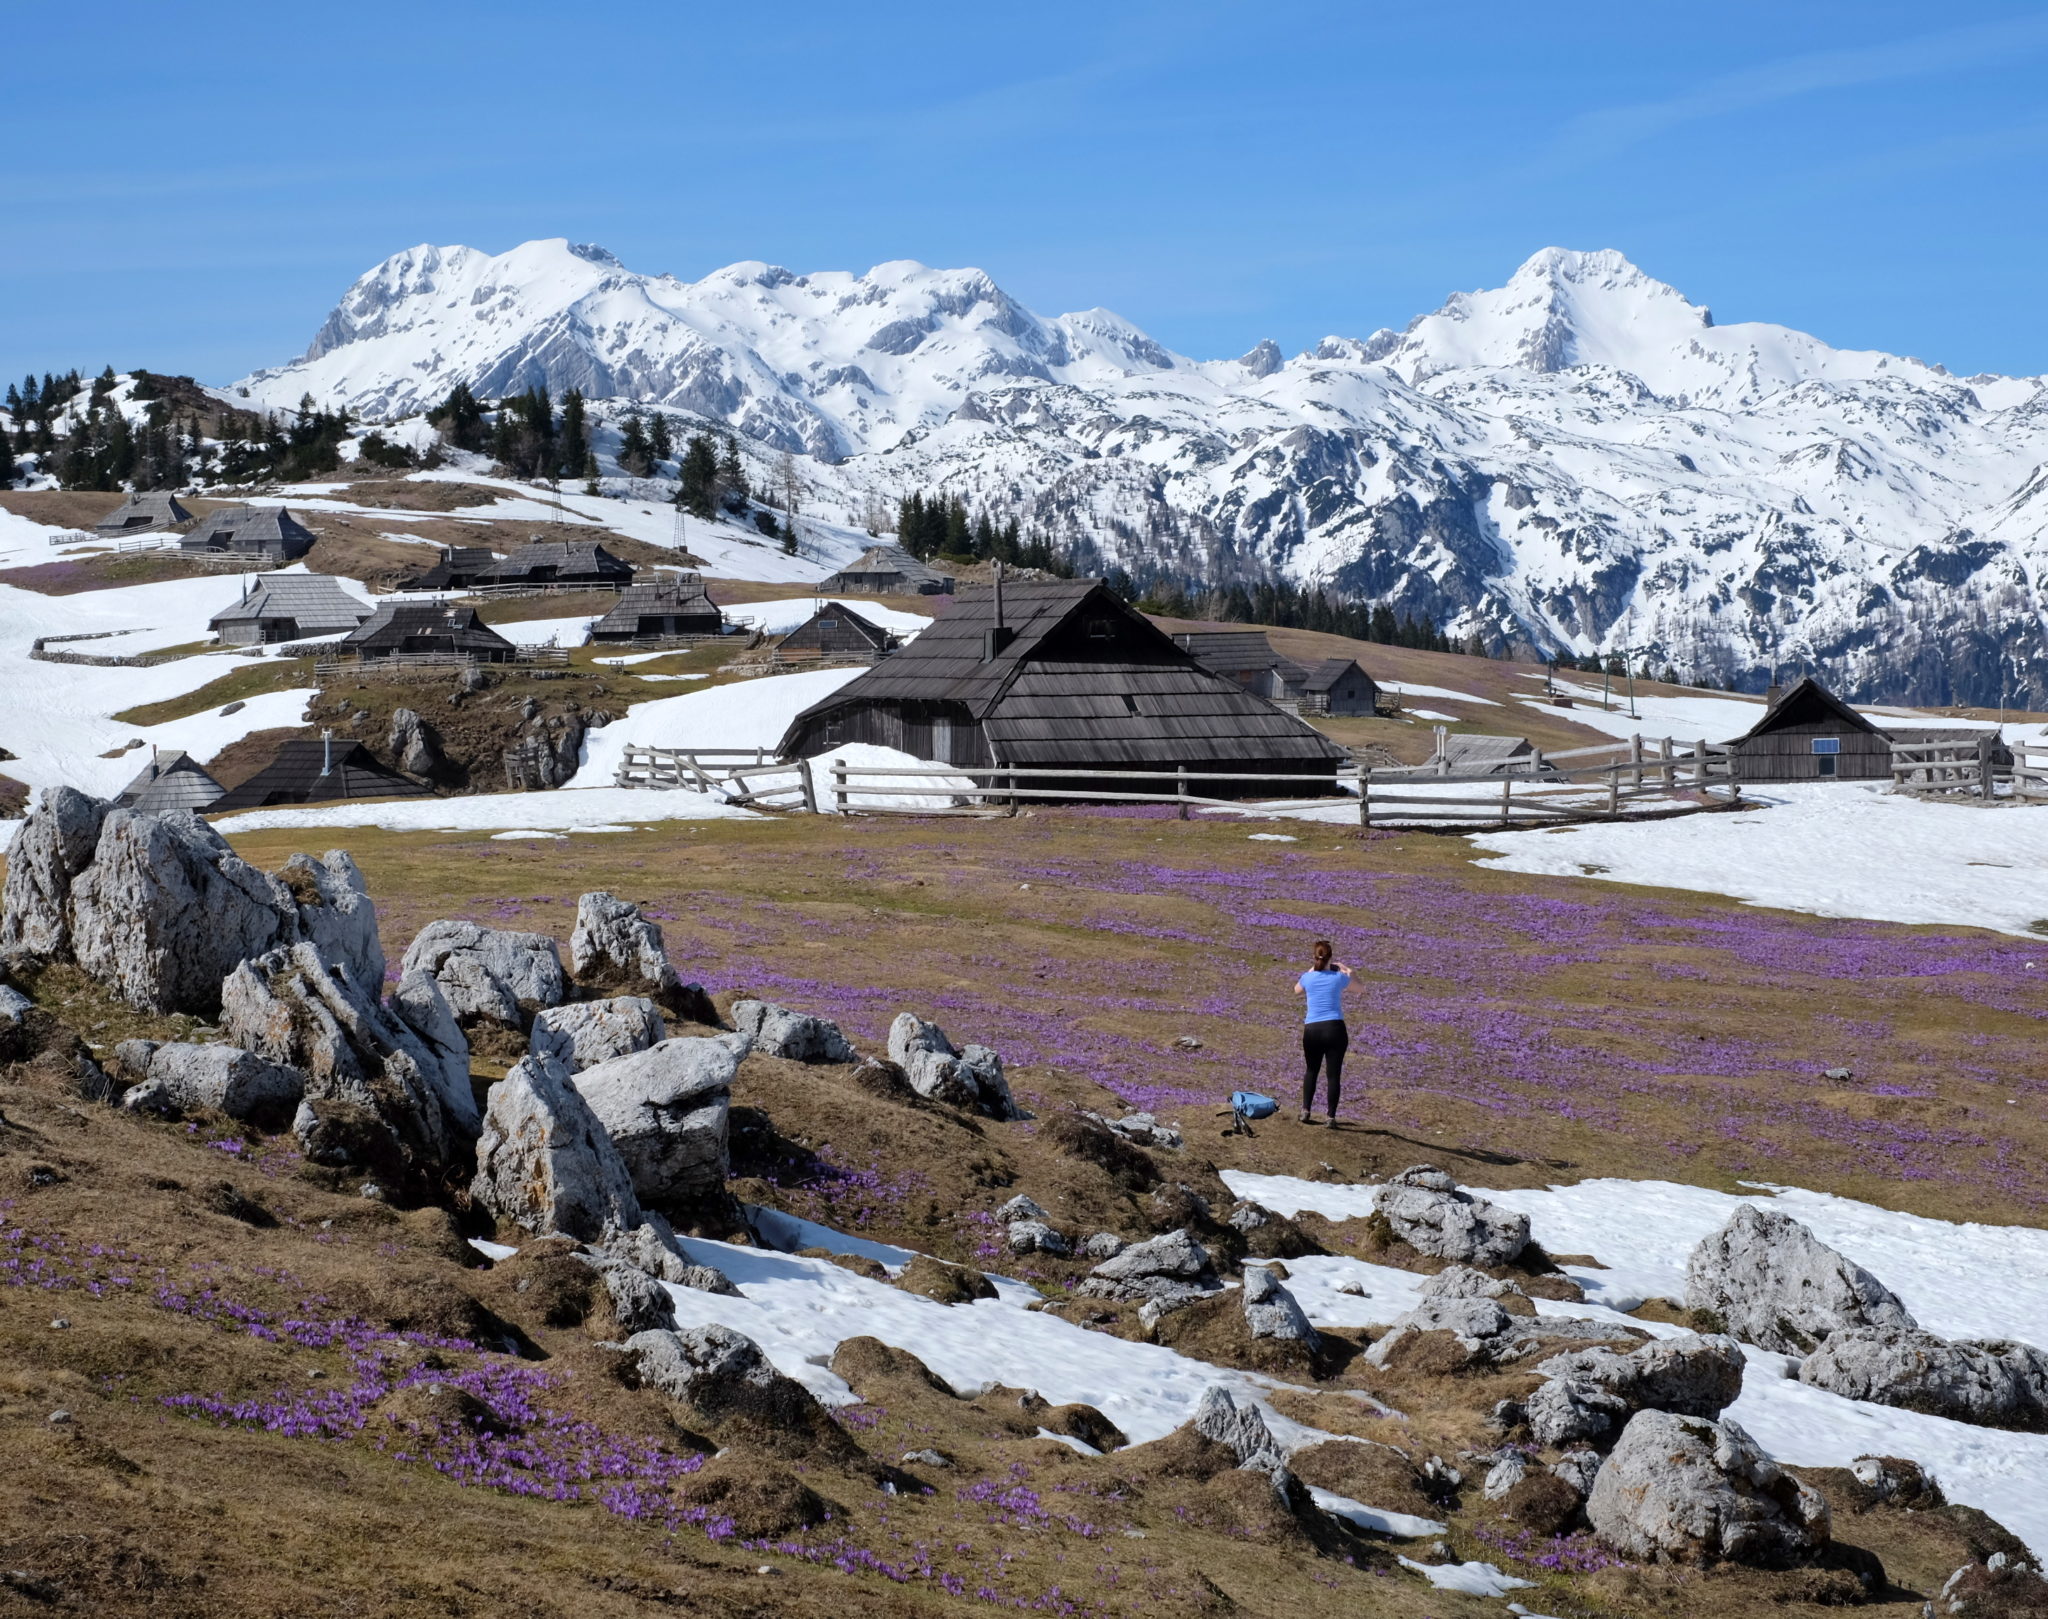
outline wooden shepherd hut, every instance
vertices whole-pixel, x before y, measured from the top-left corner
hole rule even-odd
[[[691,572],[662,575],[653,580],[631,584],[623,591],[617,604],[593,624],[590,634],[591,641],[632,641],[724,633],[724,618],[721,608],[710,598],[700,574]]]
[[[225,645],[254,645],[332,636],[351,632],[372,615],[373,608],[344,589],[335,577],[316,574],[259,574],[245,584],[241,600],[213,615],[209,626]]]
[[[432,796],[429,790],[380,764],[359,741],[322,738],[285,740],[270,763],[211,803],[209,814],[272,806],[370,798]]]
[[[425,572],[398,586],[404,591],[465,590],[500,560],[488,547],[450,547],[441,549],[439,560]]]
[[[1380,688],[1353,658],[1333,657],[1322,661],[1308,671],[1301,690],[1302,707],[1305,711],[1336,716],[1372,716],[1376,711]]]
[[[1889,779],[1891,774],[1890,738],[1809,675],[1774,697],[1751,730],[1727,744],[1733,776],[1740,781],[1773,782],[1837,779]]]
[[[130,494],[124,502],[94,526],[94,533],[100,537],[115,538],[168,529],[192,520],[192,515],[171,493],[164,491],[138,491]]]
[[[843,603],[829,602],[821,604],[809,619],[786,634],[775,648],[783,656],[854,656],[887,654],[897,646],[897,637]]]
[[[633,568],[594,541],[535,541],[515,551],[475,574],[469,582],[471,588],[482,589],[528,586],[564,586],[623,589],[633,581]]]
[[[783,757],[810,756],[852,742],[879,744],[927,759],[968,766],[1157,771],[1170,779],[1175,769],[1296,775],[1329,782],[1347,754],[1314,729],[1201,667],[1186,651],[1095,579],[998,584],[961,591],[954,605],[906,646],[796,716],[779,745]],[[1271,796],[1274,783],[1197,783],[1204,796]],[[1048,779],[1044,783],[1086,798],[1090,791],[1138,790],[1142,783]]]
[[[189,553],[220,553],[260,555],[278,566],[299,560],[312,549],[317,537],[284,508],[239,506],[221,509],[207,516],[179,542],[179,550]]]
[[[379,605],[374,614],[341,641],[337,648],[344,654],[354,654],[367,661],[399,656],[443,655],[485,662],[506,662],[516,657],[516,646],[485,624],[473,608],[441,602],[385,602]]]
[[[955,584],[954,577],[937,571],[899,546],[879,545],[867,549],[860,557],[820,583],[819,592],[883,595],[952,594]]]
[[[155,814],[175,810],[206,811],[223,796],[225,788],[184,750],[164,750],[154,753],[148,765],[112,800],[115,807]]]
[[[1270,701],[1300,700],[1311,672],[1274,649],[1266,633],[1259,631],[1231,631],[1223,632],[1183,632],[1172,638],[1210,672],[1233,680],[1246,689]]]

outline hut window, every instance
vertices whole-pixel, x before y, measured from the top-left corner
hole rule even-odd
[[[1092,639],[1110,640],[1114,635],[1114,627],[1112,621],[1106,618],[1093,618],[1088,621],[1088,636]]]
[[[829,631],[836,630],[838,626],[838,620],[829,618],[824,618],[817,621],[817,626],[820,631]]]
[[[1840,739],[1836,737],[1824,737],[1819,736],[1811,738],[1811,753],[1818,755],[1833,755],[1840,753]]]

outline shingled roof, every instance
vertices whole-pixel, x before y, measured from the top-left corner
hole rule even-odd
[[[113,800],[114,806],[149,813],[162,813],[173,810],[207,811],[226,791],[199,763],[183,750],[164,750],[154,754],[150,762]]]
[[[136,491],[95,525],[95,534],[110,537],[161,530],[190,521],[192,514],[178,502],[174,494],[164,491]]]
[[[211,513],[180,541],[181,551],[221,551],[233,553],[260,553],[280,562],[294,561],[307,554],[318,538],[283,507],[235,506]]]
[[[381,797],[431,797],[429,790],[381,765],[360,742],[295,739],[282,742],[272,762],[209,805],[209,814],[279,805]]]
[[[303,638],[351,631],[372,615],[373,608],[341,587],[336,577],[318,574],[277,573],[255,575],[253,584],[242,598],[214,615],[209,623],[216,632],[235,622],[289,619],[297,626],[295,634]]]
[[[883,589],[895,593],[942,594],[952,592],[954,577],[941,573],[899,546],[877,545],[869,548],[839,571],[820,582],[817,588],[822,593]]]
[[[642,619],[679,619],[701,621],[703,633],[716,633],[723,623],[722,609],[711,599],[700,575],[693,573],[665,574],[652,580],[633,583],[625,588],[615,606],[591,626],[592,637],[631,636],[640,632]]]
[[[484,623],[474,608],[436,601],[386,601],[378,605],[374,614],[338,643],[341,651],[373,656],[415,652],[465,653],[499,662],[516,651],[514,644]]]
[[[474,575],[473,584],[479,587],[533,583],[580,582],[627,584],[633,577],[633,567],[594,541],[538,541],[527,544]]]
[[[998,627],[996,589],[978,586],[958,594],[951,608],[901,650],[798,715],[782,741],[785,753],[795,751],[808,724],[836,709],[885,704],[958,704],[983,728],[994,754],[1003,764],[1160,766],[1188,760],[1298,763],[1313,769],[1345,759],[1345,751],[1303,722],[1200,666],[1186,651],[1096,580],[1012,582],[1001,587],[1002,621]]]

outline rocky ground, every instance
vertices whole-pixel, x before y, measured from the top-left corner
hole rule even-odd
[[[962,1603],[1104,1613],[1749,1615],[1860,1605],[1898,1614],[2048,1612],[2027,1548],[1903,1457],[1787,1469],[1728,1418],[1749,1346],[1793,1354],[1808,1385],[2000,1430],[2048,1427],[2048,1356],[1924,1332],[1890,1288],[1782,1214],[1749,1210],[1697,1249],[1684,1295],[1611,1320],[1545,1312],[1580,1295],[1521,1215],[1472,1191],[1604,1171],[1718,1178],[1798,1167],[1805,1184],[1868,1191],[1877,1136],[1950,1172],[1894,1188],[1931,1213],[1981,1209],[2026,1222],[2041,1194],[2014,1163],[1981,1176],[1972,1131],[2025,1152],[2023,1119],[1970,1124],[1981,1079],[1945,1083],[1955,1140],[1915,1141],[1848,1081],[1814,1074],[1803,1137],[1720,1128],[1709,1151],[1678,1136],[1694,1095],[1739,1121],[1888,1000],[1887,1061],[1919,1070],[1956,1044],[2015,1084],[2038,1007],[1974,940],[1772,918],[1730,937],[1731,906],[1532,902],[1516,879],[1454,874],[1440,845],[1346,841],[1310,870],[1218,826],[1159,850],[1143,817],[1057,818],[958,829],[722,823],[561,850],[369,836],[351,856],[284,859],[281,834],[224,843],[199,821],[125,816],[59,791],[15,843],[0,921],[0,1402],[0,1601],[25,1611],[219,1614],[951,1611]],[[1197,962],[1260,973],[1338,921],[1378,950],[1365,997],[1383,1019],[1344,1125],[1225,1134],[1214,1087],[1256,1077],[1253,1014]],[[1371,1330],[1312,1325],[1289,1283],[1332,1254],[1421,1280],[1412,1310]],[[1630,1062],[1724,997],[1757,1028],[1825,985],[1827,1001],[1769,1048],[1724,1040],[1648,1094]],[[1291,1218],[1233,1196],[1224,1172],[1248,1169],[1372,1187],[1369,1216]],[[1423,1028],[1510,1056],[1477,1095],[1437,1097],[1400,1067]],[[1189,1395],[1170,1421],[1128,1372],[1093,1402],[1066,1398],[1068,1362],[1142,1368]],[[975,1340],[1041,1346],[1032,1378],[936,1376]],[[741,1326],[761,1325],[812,1334],[816,1359],[770,1359]],[[1634,1041],[1585,1027],[1575,987],[1638,1020]],[[1550,1088],[1557,1036],[1579,1025],[1570,1100]],[[1475,973],[1492,1023],[1446,1022]],[[1799,945],[1823,936],[1854,976]],[[1662,999],[1690,971],[1697,1004]]]

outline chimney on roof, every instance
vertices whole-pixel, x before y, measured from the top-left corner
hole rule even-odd
[[[984,635],[983,662],[991,662],[1004,650],[1014,637],[1005,620],[1002,589],[1004,570],[1004,563],[999,558],[993,565],[993,594],[994,624]]]
[[[323,766],[320,774],[323,778],[331,773],[332,762],[331,757],[331,730],[323,728],[322,732],[323,748]]]
[[[1784,689],[1781,685],[1774,682],[1766,689],[1765,700],[1767,706],[1775,706],[1782,698]]]

